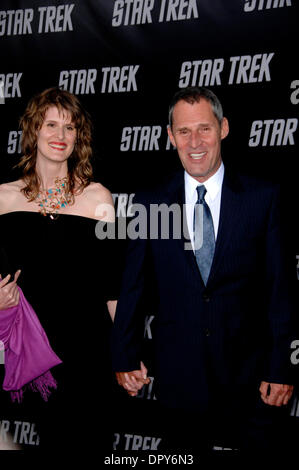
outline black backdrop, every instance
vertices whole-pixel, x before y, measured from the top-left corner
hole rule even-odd
[[[20,135],[18,121],[30,97],[48,87],[59,85],[77,94],[92,117],[94,128],[94,160],[95,178],[111,189],[120,213],[136,191],[157,182],[180,165],[178,157],[168,142],[166,130],[168,103],[176,89],[190,85],[204,85],[214,90],[221,100],[230,125],[230,134],[223,143],[224,162],[246,172],[279,181],[287,186],[290,217],[290,235],[297,240],[296,221],[298,210],[297,188],[298,170],[298,125],[299,75],[297,58],[299,6],[295,0],[77,0],[70,1],[29,0],[0,0],[0,92],[1,96],[0,173],[2,182],[15,178],[18,174],[12,169],[20,157]],[[123,401],[131,417],[129,424],[124,413],[115,424],[115,450],[159,447],[159,420],[155,413],[155,399],[152,384],[136,398]],[[145,338],[149,356],[155,309],[145,295],[142,309],[145,316]],[[299,404],[295,397],[289,424],[299,429]],[[297,243],[294,255],[294,274],[298,263],[299,248]]]

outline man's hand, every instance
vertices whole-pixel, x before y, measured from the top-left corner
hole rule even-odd
[[[274,383],[270,383],[263,381],[259,389],[262,399],[266,404],[279,407],[288,403],[292,395],[295,386],[290,385],[278,384]]]
[[[137,396],[138,392],[145,384],[149,384],[150,380],[147,376],[147,369],[141,361],[140,366],[140,370],[136,370],[128,372],[116,372],[116,376],[118,384],[122,386],[126,391],[127,389],[128,394],[132,396]]]
[[[15,273],[13,282],[9,282],[12,276],[9,274],[3,279],[0,282],[0,310],[6,309],[17,305],[19,301],[19,292],[17,284],[17,281],[21,271],[19,270]]]

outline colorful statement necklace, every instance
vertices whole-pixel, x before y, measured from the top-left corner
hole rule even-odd
[[[74,202],[74,196],[69,192],[68,187],[68,179],[69,178],[65,177],[61,179],[57,177],[55,180],[55,188],[51,188],[47,190],[40,191],[36,198],[36,202],[40,208],[39,211],[43,216],[49,215],[51,219],[57,218],[59,214],[59,210],[65,207],[70,204]]]

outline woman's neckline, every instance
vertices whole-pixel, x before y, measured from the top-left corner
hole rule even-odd
[[[44,216],[38,211],[17,210],[12,211],[6,212],[2,214],[0,214],[0,217],[5,216],[11,214],[35,214],[39,215],[40,218],[45,219],[50,219],[50,215]],[[92,217],[83,216],[78,214],[58,213],[56,218],[50,220],[52,221],[52,222],[59,219],[61,216],[65,216],[76,217],[89,220],[91,221],[98,222],[106,223],[104,220],[104,222],[98,219],[90,218]]]

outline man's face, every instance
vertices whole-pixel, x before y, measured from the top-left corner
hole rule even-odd
[[[177,149],[180,159],[185,170],[201,184],[214,174],[220,166],[221,162],[221,140],[227,136],[229,129],[227,118],[223,118],[221,127],[212,110],[211,104],[202,97],[199,102],[190,103],[180,100],[175,106],[173,112],[173,122],[172,129],[168,128],[168,134],[171,142]]]

